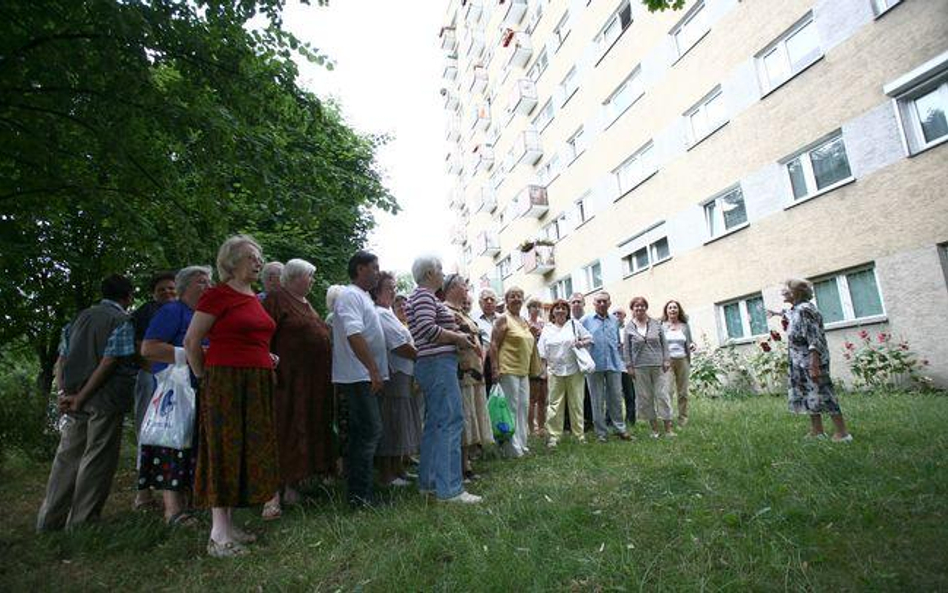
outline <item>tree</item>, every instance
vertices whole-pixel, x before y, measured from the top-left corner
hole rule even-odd
[[[398,210],[378,171],[374,153],[385,138],[357,134],[345,124],[336,106],[298,87],[294,54],[332,67],[324,55],[281,29],[283,0],[178,1],[166,0],[48,0],[17,2],[0,5],[0,298],[6,305],[1,315],[0,340],[8,344],[25,338],[41,361],[40,386],[48,389],[60,326],[97,298],[99,280],[108,273],[123,272],[142,280],[154,269],[213,262],[220,241],[238,231],[256,235],[271,258],[303,257],[317,264],[320,286],[345,277],[346,258],[362,243],[374,223],[371,209]]]

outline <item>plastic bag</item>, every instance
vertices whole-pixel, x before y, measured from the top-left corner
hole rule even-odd
[[[590,353],[587,348],[577,347],[573,347],[572,349],[575,356],[576,356],[577,362],[582,373],[589,374],[596,371],[596,365]]]
[[[514,419],[508,405],[507,400],[499,384],[495,384],[491,390],[488,402],[488,411],[495,440],[498,444],[508,441],[513,435],[515,431]]]
[[[139,440],[141,445],[159,446],[177,449],[188,449],[192,447],[195,418],[195,393],[190,381],[189,367],[185,364],[176,364],[169,366],[156,375],[157,385],[143,420]]]

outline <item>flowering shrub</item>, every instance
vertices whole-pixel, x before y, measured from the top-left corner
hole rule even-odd
[[[920,359],[910,348],[907,340],[894,341],[890,332],[880,332],[874,337],[866,330],[861,330],[858,334],[860,340],[857,344],[848,341],[844,343],[843,356],[849,363],[855,386],[868,389],[904,387],[909,386],[927,386],[931,380],[921,374],[921,370],[929,364],[928,360]]]
[[[753,391],[753,383],[752,370],[746,357],[736,348],[728,346],[697,351],[692,357],[690,380],[692,387],[696,393],[711,397],[716,397],[739,394],[746,394]],[[705,336],[704,342],[708,341]]]
[[[757,344],[759,349],[749,356],[748,362],[759,392],[769,394],[780,394],[786,392],[789,369],[789,361],[786,344],[781,333],[775,330],[771,330],[767,338]]]

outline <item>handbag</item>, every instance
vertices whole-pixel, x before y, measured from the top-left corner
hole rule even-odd
[[[509,440],[513,435],[515,431],[514,419],[503,391],[499,384],[495,384],[491,390],[488,402],[488,412],[495,441],[499,444]]]
[[[588,374],[595,372],[596,368],[596,365],[588,349],[580,347],[573,345],[572,350],[576,357],[581,373]],[[571,320],[574,337],[578,339],[574,320]]]
[[[157,385],[144,416],[138,442],[142,445],[157,446],[178,449],[188,449],[192,447],[195,418],[195,391],[191,384],[189,368],[186,363],[175,363],[156,374]]]

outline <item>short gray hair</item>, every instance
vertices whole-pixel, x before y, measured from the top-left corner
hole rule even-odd
[[[314,265],[307,261],[299,258],[295,258],[288,261],[283,267],[280,277],[280,283],[283,287],[290,281],[301,276],[312,276],[317,268]]]
[[[285,267],[283,263],[278,261],[272,261],[266,263],[262,268],[261,272],[261,276],[264,278],[275,268],[279,267],[281,270],[281,274],[282,276],[282,271]]]
[[[813,285],[807,280],[799,278],[791,278],[785,281],[785,285],[787,288],[795,298],[799,297],[803,300],[809,300],[813,298]]]
[[[250,245],[262,254],[262,248],[250,235],[238,234],[227,239],[220,247],[217,255],[216,262],[219,278],[222,283],[226,282],[233,278],[234,273],[241,256],[241,248],[246,245]]]
[[[424,255],[415,259],[411,269],[413,278],[417,284],[421,284],[424,280],[428,273],[434,271],[437,267],[441,266],[441,260],[439,257],[432,255]]]
[[[335,300],[345,287],[342,285],[332,285],[327,288],[326,297],[326,304],[327,312],[332,312],[334,307]]]
[[[486,287],[481,289],[479,293],[479,300],[489,297],[493,297],[496,301],[497,296],[495,291],[492,288]]]
[[[212,270],[211,266],[193,265],[180,269],[175,276],[175,285],[179,295],[184,293],[198,274],[205,274],[210,281],[212,274]]]

